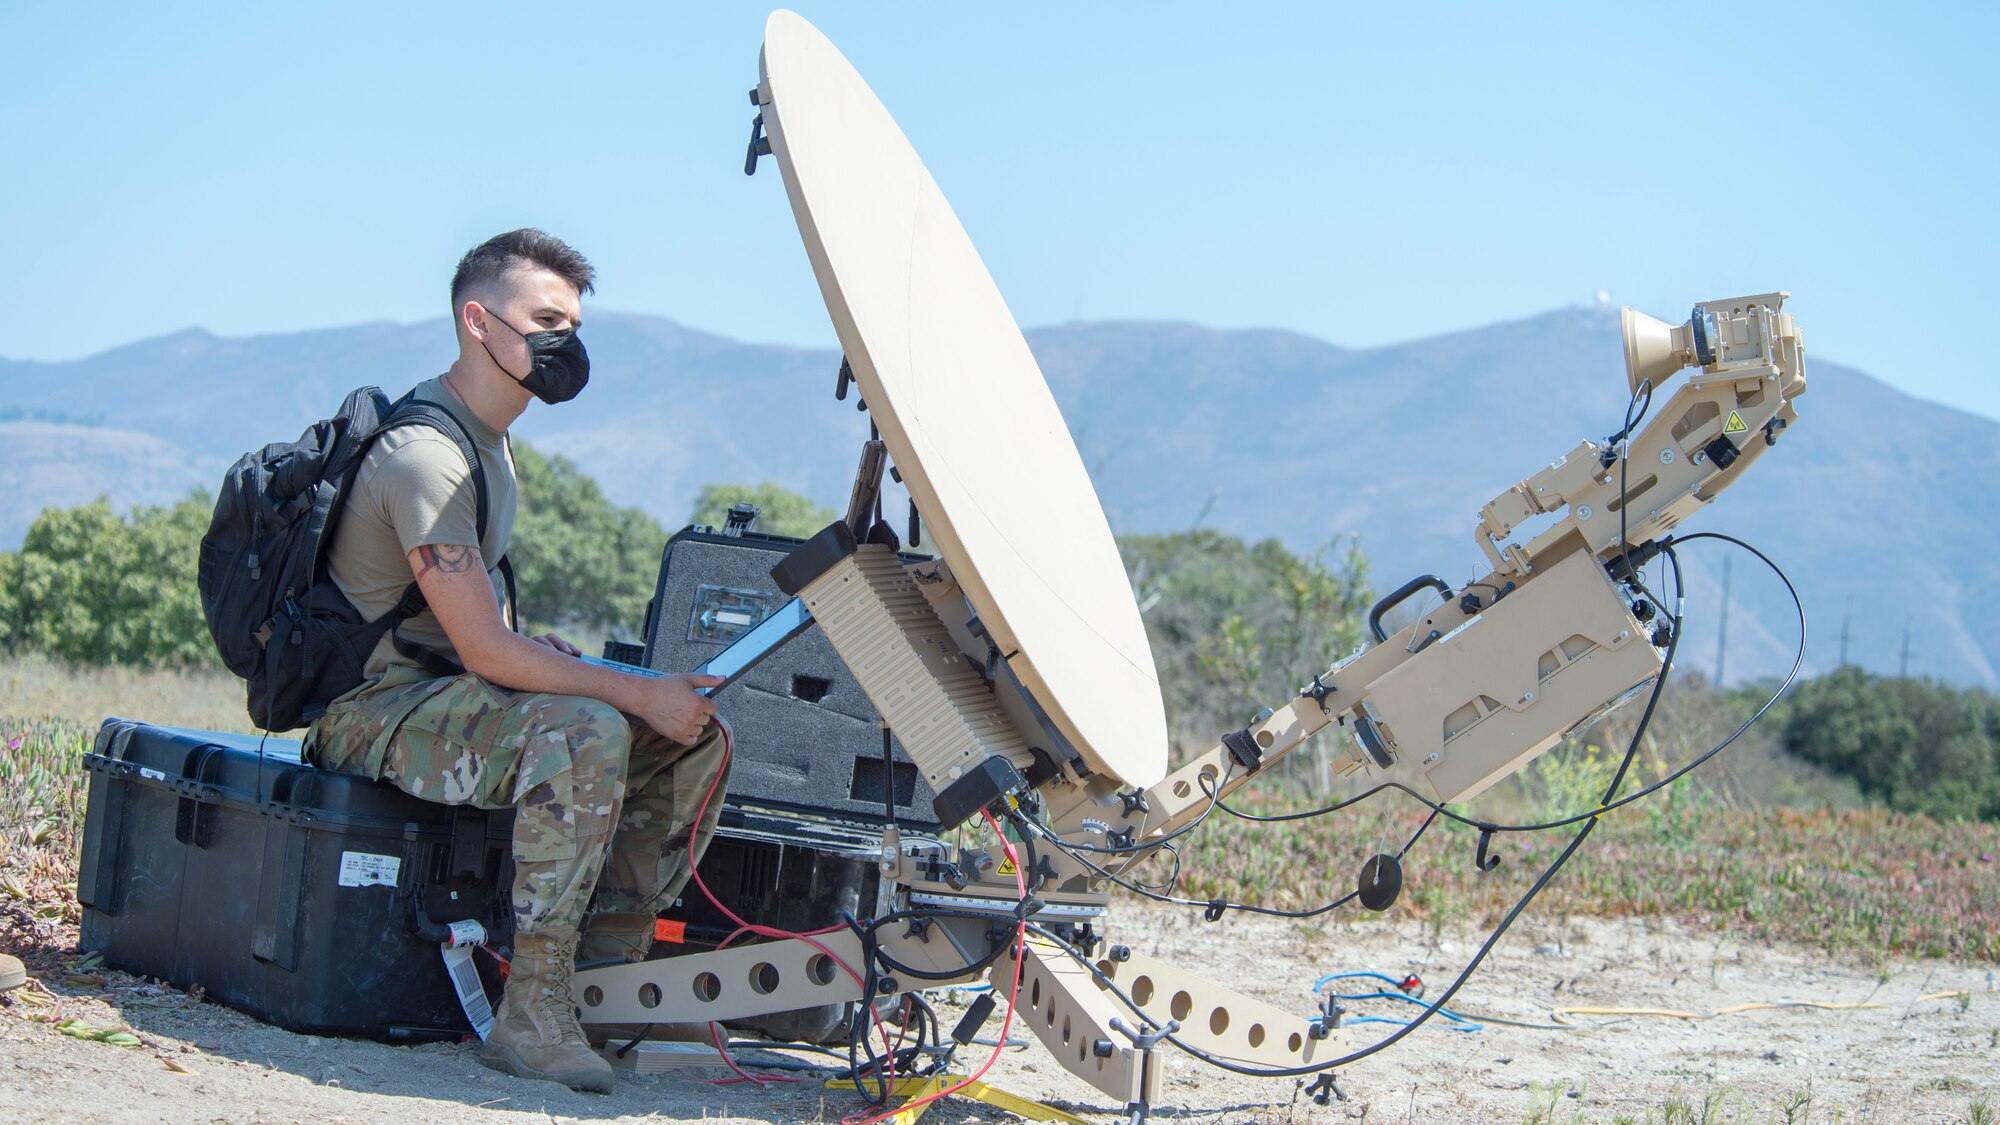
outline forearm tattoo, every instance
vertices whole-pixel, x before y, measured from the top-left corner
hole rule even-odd
[[[421,566],[417,573],[419,581],[434,570],[444,573],[464,573],[478,569],[479,558],[477,549],[471,546],[455,545],[425,545],[418,548]]]

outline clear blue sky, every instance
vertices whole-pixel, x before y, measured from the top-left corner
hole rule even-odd
[[[1380,344],[1590,302],[1597,291],[1674,321],[1697,299],[1788,288],[1814,354],[1859,366],[1915,394],[2000,418],[1988,341],[2000,239],[1994,204],[1996,7],[1989,5],[1352,5],[800,3],[857,64],[923,153],[1024,324],[1131,317],[1290,328],[1349,346]],[[598,307],[654,313],[743,340],[828,344],[832,338],[773,166],[748,181],[740,173],[765,8],[762,4],[362,4],[6,4],[0,102],[7,125],[0,202],[6,233],[0,356],[63,359],[193,325],[231,336],[441,315],[454,258],[486,234],[531,223],[570,239],[601,267]]]

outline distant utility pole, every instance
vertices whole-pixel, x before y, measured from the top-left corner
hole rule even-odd
[[[1732,557],[1725,555],[1723,562],[1721,612],[1719,622],[1717,655],[1715,667],[1715,686],[1719,688],[1725,686],[1725,664],[1728,616],[1730,599],[1731,571]]]
[[[1837,667],[1844,667],[1848,666],[1850,634],[1853,599],[1851,595],[1847,601],[1839,637],[1839,658]]]
[[[1899,679],[1907,679],[1910,654],[1910,643],[1911,631],[1909,618],[1906,616],[1899,662]]]

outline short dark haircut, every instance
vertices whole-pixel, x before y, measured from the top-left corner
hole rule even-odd
[[[467,293],[484,288],[496,282],[511,270],[526,268],[547,270],[568,281],[581,295],[594,292],[595,269],[582,254],[561,240],[535,228],[522,228],[494,236],[467,252],[458,264],[451,283],[451,302],[456,308]]]

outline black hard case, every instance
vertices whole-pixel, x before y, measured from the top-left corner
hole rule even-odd
[[[723,908],[746,921],[790,931],[816,930],[839,922],[844,914],[856,918],[875,918],[892,908],[891,885],[880,877],[880,832],[836,822],[765,813],[733,802],[724,809],[718,830],[700,864],[700,875]],[[736,924],[692,883],[660,915],[680,927],[673,941],[657,942],[650,957],[658,959],[712,950],[734,933]],[[777,1040],[825,1043],[845,1041],[852,1005],[839,1002],[729,1021],[729,1026],[751,1030]]]
[[[737,743],[730,784],[731,803],[869,824],[888,821],[879,714],[820,630],[809,627],[716,696],[718,710],[729,722]],[[654,597],[648,609],[641,663],[663,672],[688,672],[724,649],[725,643],[690,638],[691,624],[700,588],[710,586],[769,594],[773,610],[788,599],[771,579],[770,569],[804,540],[755,532],[729,535],[694,526],[673,535],[665,547]],[[919,831],[939,831],[932,791],[899,744],[892,742],[895,821]]]
[[[512,930],[506,898],[512,813],[436,805],[410,796],[390,785],[301,765],[294,742],[162,727],[107,718],[86,763],[91,775],[78,889],[83,949],[101,951],[108,965],[188,988],[200,984],[209,997],[294,1031],[407,1039],[455,1036],[470,1030],[440,958],[438,943],[415,937],[416,905],[433,922],[476,920],[501,939]],[[352,860],[343,886],[343,857],[393,858],[394,884],[361,885],[363,868],[387,866],[382,858]]]

